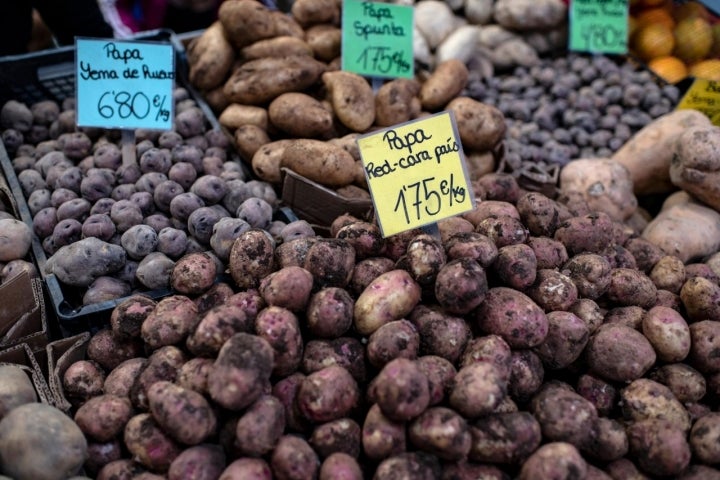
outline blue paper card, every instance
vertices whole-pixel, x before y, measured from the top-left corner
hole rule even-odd
[[[173,91],[175,78],[174,49],[170,43],[126,41],[107,39],[76,38],[76,99],[77,125],[91,127],[133,129],[137,128],[167,130],[171,129],[173,124]]]

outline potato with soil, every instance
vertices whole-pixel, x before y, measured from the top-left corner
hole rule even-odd
[[[187,445],[198,445],[214,434],[217,426],[216,416],[211,406],[202,394],[174,384],[168,381],[158,381],[149,387],[147,393],[149,409],[154,419],[167,434],[178,442]]]
[[[66,399],[72,404],[77,406],[81,405],[91,398],[103,393],[103,386],[105,378],[105,374],[102,368],[97,362],[90,360],[78,360],[69,365],[62,375],[62,381],[63,393]]]
[[[451,408],[437,406],[429,408],[411,422],[408,429],[408,436],[411,443],[420,450],[437,456],[443,460],[458,461],[466,458],[471,448],[471,434],[466,420]]]
[[[202,293],[207,290],[215,283],[217,272],[217,267],[215,261],[206,253],[199,252],[186,254],[176,262],[171,274],[170,283],[172,288],[179,293],[185,295],[196,295]]]
[[[469,429],[471,436],[471,446],[467,456],[471,461],[482,463],[520,464],[533,452],[539,447],[541,440],[541,431],[539,422],[528,412],[515,412],[511,413],[497,414],[481,418],[470,424]]]
[[[650,343],[643,334],[630,327],[617,323],[611,323],[600,326],[590,338],[587,347],[587,359],[590,370],[604,378],[615,381],[632,381],[644,375],[655,362],[656,354]]]
[[[649,372],[648,378],[667,386],[677,399],[684,404],[701,401],[707,392],[707,383],[704,376],[698,371],[692,367],[684,363],[671,363],[662,366]]]
[[[216,356],[225,341],[236,333],[242,332],[249,333],[253,331],[255,318],[239,307],[227,302],[210,309],[204,314],[195,328],[188,336],[186,344],[187,349],[195,355],[210,357]]]
[[[379,126],[388,127],[411,120],[419,115],[421,108],[420,100],[418,96],[420,92],[420,83],[413,79],[396,78],[383,84],[377,91],[375,97],[375,123]]]
[[[125,397],[129,398],[131,389],[137,378],[146,365],[148,360],[142,357],[138,357],[126,360],[110,371],[105,379],[103,386],[103,390],[105,394],[114,395],[121,397]]]
[[[458,233],[451,235],[445,244],[448,261],[467,257],[475,260],[484,268],[488,267],[496,260],[498,249],[494,242],[488,237],[477,232],[474,232]]]
[[[365,417],[362,428],[362,445],[364,454],[369,458],[374,460],[378,460],[386,458],[392,455],[401,453],[407,449],[407,435],[405,423],[398,421],[394,421],[385,416],[380,408],[378,404],[373,404],[369,409]]]
[[[455,114],[458,130],[463,147],[471,151],[492,151],[502,139],[507,128],[502,112],[493,106],[480,102],[469,97],[460,96],[451,99],[445,108]]]
[[[353,315],[355,328],[361,335],[368,335],[372,333],[385,323],[402,318],[410,312],[420,300],[421,287],[411,276],[407,271],[396,269],[382,274],[372,281],[356,300]]]
[[[132,456],[133,460],[146,468],[156,472],[166,472],[174,460],[178,457],[182,450],[181,446],[165,433],[150,413],[139,413],[131,418],[125,426],[123,438],[125,446]]]
[[[648,378],[640,378],[633,381],[620,391],[620,404],[624,418],[630,421],[637,422],[650,419],[661,420],[671,423],[684,432],[688,432],[691,426],[691,420],[688,412],[667,386]]]
[[[306,325],[310,333],[314,336],[322,338],[335,338],[339,337],[349,330],[352,325],[354,300],[350,294],[344,289],[336,287],[328,287],[320,290],[313,294],[310,298],[305,311]]]
[[[141,326],[141,336],[147,347],[152,350],[168,345],[176,345],[184,342],[186,338],[195,328],[200,319],[196,305],[190,298],[183,295],[173,295],[160,300],[155,307],[146,317]]]
[[[167,289],[170,285],[172,272],[176,263],[162,252],[152,252],[146,256],[137,264],[134,277],[141,284],[145,287],[151,290]]]
[[[522,465],[518,479],[521,480],[531,480],[539,478],[559,478],[568,479],[576,477],[579,478],[585,478],[588,470],[588,465],[576,447],[566,442],[551,442],[543,445],[533,452]]]
[[[321,102],[307,94],[299,92],[289,92],[278,96],[268,105],[268,116],[272,125],[292,137],[305,138],[326,138],[333,130],[333,123],[332,112],[325,108]]]
[[[153,384],[159,381],[175,381],[182,365],[188,360],[185,352],[174,346],[164,346],[154,351],[147,357],[147,361],[142,367],[131,386],[129,394],[131,401],[136,408],[147,411],[148,405],[147,391]]]
[[[318,480],[328,480],[341,478],[348,480],[362,480],[363,477],[361,468],[356,459],[351,456],[341,452],[337,452],[327,457],[321,464],[318,476]]]
[[[687,323],[680,313],[670,307],[656,306],[646,312],[642,320],[642,332],[652,345],[660,361],[672,363],[682,361],[690,353],[691,341],[690,330]]]
[[[356,256],[355,250],[347,240],[336,238],[318,238],[309,239],[308,247],[300,265],[312,274],[314,281],[314,288],[337,287],[343,288],[347,286],[353,273]]]
[[[95,278],[113,273],[122,268],[126,261],[126,252],[121,246],[108,243],[94,237],[88,237],[72,244],[61,247],[54,255],[49,258],[45,266],[45,272],[55,274],[62,283],[74,286],[88,286]]]
[[[231,45],[225,35],[222,24],[219,20],[214,22],[200,35],[190,43],[187,50],[188,56],[188,65],[190,66],[189,77],[190,82],[200,90],[210,90],[221,85],[226,79],[231,69],[235,54]]]
[[[693,455],[705,464],[714,465],[720,463],[720,448],[717,441],[720,436],[720,413],[714,412],[706,415],[698,419],[693,425],[688,438]]]
[[[413,359],[417,358],[420,345],[420,336],[415,326],[408,320],[402,319],[387,323],[379,328],[369,336],[367,346],[367,358],[370,364],[377,368],[381,368],[390,361],[396,358],[404,358]]]
[[[235,431],[235,444],[240,454],[248,456],[262,456],[271,452],[282,435],[285,428],[285,409],[280,400],[271,395],[263,395],[248,407],[238,421]]]
[[[87,438],[97,442],[108,442],[122,433],[125,425],[133,415],[133,408],[128,398],[109,394],[103,394],[91,398],[77,409],[73,418],[75,422]]]
[[[428,111],[436,111],[441,109],[447,105],[450,101],[456,98],[465,87],[468,80],[468,70],[465,64],[461,61],[457,59],[453,59],[444,61],[437,65],[432,74],[422,83],[419,93],[419,99],[423,108]]]
[[[89,305],[113,300],[127,296],[131,293],[131,284],[118,278],[101,276],[97,278],[89,285],[82,298],[83,305]]]
[[[271,455],[270,460],[270,466],[273,473],[273,477],[279,480],[306,479],[316,478],[320,463],[317,455],[307,441],[301,437],[296,435],[286,434],[281,437]]]
[[[270,305],[258,313],[255,319],[255,334],[267,341],[274,350],[274,358],[272,374],[279,377],[287,376],[297,370],[301,363],[303,355],[303,341],[297,316],[287,309],[282,307]]]
[[[382,254],[385,248],[385,241],[378,226],[373,223],[361,221],[356,221],[345,225],[336,232],[335,237],[346,240],[352,245],[356,252],[356,259],[360,260],[370,257],[376,257]]]
[[[338,146],[315,139],[296,139],[284,147],[280,160],[280,168],[285,167],[308,179],[329,187],[340,187],[348,185],[354,181],[355,161],[350,153]]]
[[[362,430],[359,424],[351,418],[343,418],[321,424],[314,428],[308,441],[321,458],[326,458],[336,453],[341,453],[356,459],[360,456],[362,437]]]
[[[581,297],[595,300],[602,296],[607,290],[610,284],[612,268],[606,258],[600,255],[592,253],[580,253],[569,259],[562,267],[563,273],[571,278],[577,289],[578,293]]]
[[[720,358],[717,354],[720,343],[720,321],[704,320],[689,324],[691,339],[691,346],[688,361],[693,367],[706,374],[715,374],[720,373]]]
[[[548,332],[543,342],[534,349],[535,353],[539,356],[545,366],[549,369],[555,370],[567,368],[578,359],[583,352],[590,336],[589,330],[585,322],[571,312],[556,310],[546,313],[549,326]]]
[[[506,395],[507,389],[507,378],[497,366],[488,362],[475,362],[460,368],[454,378],[449,395],[449,405],[466,418],[474,418],[491,413],[500,403]]]
[[[23,404],[38,401],[38,396],[31,379],[25,371],[20,367],[16,365],[2,365],[0,368],[0,419],[14,408]]]
[[[355,73],[343,71],[327,71],[322,74],[321,79],[328,93],[329,101],[332,106],[334,113],[343,125],[355,132],[364,132],[372,125],[375,119],[375,98],[372,88],[365,78]]]
[[[208,391],[211,398],[217,403],[225,408],[232,410],[240,410],[246,407],[256,400],[262,394],[271,375],[273,367],[273,348],[266,340],[258,336],[241,332],[234,335],[225,342],[219,352],[213,368],[208,376]]]
[[[517,244],[506,245],[499,248],[497,257],[492,267],[493,270],[504,285],[519,290],[524,290],[533,285],[536,280],[537,270],[537,259],[533,250],[530,246],[524,243],[515,243]]]
[[[475,321],[480,330],[488,334],[495,334],[501,337],[513,348],[531,348],[542,343],[548,333],[548,321],[544,312],[532,299],[520,291],[505,287],[494,287],[489,290],[484,301],[476,310]]]
[[[644,471],[652,475],[663,476],[677,476],[688,467],[691,457],[691,450],[686,437],[686,433],[676,426],[666,421],[655,419],[649,419],[635,422],[628,426],[627,431],[630,453],[636,460],[639,467]]]
[[[220,446],[211,444],[203,444],[187,448],[174,459],[167,472],[168,480],[217,480],[226,466],[226,456]]]
[[[284,308],[295,312],[304,311],[310,297],[313,285],[313,278],[311,274],[303,268],[295,266],[291,266],[282,268],[271,273],[265,277],[260,281],[259,290],[260,294],[268,305]]]
[[[305,377],[298,388],[296,400],[299,410],[304,417],[315,423],[321,423],[335,420],[345,417],[356,408],[360,399],[360,391],[357,383],[348,370],[338,365],[332,365],[311,373]]]
[[[296,55],[278,58],[274,57],[267,57],[248,61],[235,68],[223,86],[223,91],[228,101],[236,103],[251,105],[261,105],[272,100],[285,92],[302,91],[319,80],[326,68],[325,64],[307,55]]]
[[[18,480],[61,480],[78,474],[87,458],[87,442],[80,428],[62,411],[48,404],[42,403],[28,403],[12,409],[0,422],[0,462],[6,475]]]
[[[614,268],[610,273],[610,282],[605,294],[609,300],[615,302],[615,304],[625,306],[639,306],[643,308],[650,308],[655,305],[657,297],[657,289],[651,279],[641,271],[630,268]]]
[[[720,286],[716,283],[706,278],[700,277],[693,277],[687,279],[679,291],[681,301],[686,313],[687,317],[690,321],[713,320],[720,320],[720,309],[718,305],[718,299],[720,296]]]
[[[572,390],[568,384],[554,383],[546,383],[532,399],[529,406],[529,410],[539,423],[543,438],[553,441],[560,441],[567,442],[581,449],[594,436],[598,417],[597,411],[592,403]]]
[[[308,341],[304,348],[302,364],[302,370],[307,374],[314,372],[331,365],[338,365],[347,369],[358,382],[365,382],[367,372],[366,363],[366,350],[363,344],[355,337],[346,336],[333,339],[325,340],[318,339]]]
[[[417,307],[410,315],[411,320],[416,326],[420,336],[420,354],[425,355],[433,355],[441,357],[454,363],[464,354],[471,338],[471,330],[464,318],[457,316],[452,316],[440,311],[430,310],[424,314],[416,316]]]
[[[241,234],[233,244],[228,262],[230,273],[238,288],[242,289],[258,287],[261,279],[274,271],[274,257],[275,243],[265,231],[258,229],[251,229]]]

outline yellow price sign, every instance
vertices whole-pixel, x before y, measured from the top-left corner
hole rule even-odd
[[[677,109],[694,109],[700,111],[709,117],[714,125],[720,126],[720,81],[715,81],[706,79],[696,78],[678,104]]]
[[[473,209],[475,202],[454,117],[450,110],[360,136],[357,141],[380,228],[385,237],[410,229],[424,226]]]

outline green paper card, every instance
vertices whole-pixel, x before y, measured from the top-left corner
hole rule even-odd
[[[76,38],[76,71],[77,125],[91,127],[133,129],[139,128],[165,130],[171,129],[173,124],[173,94],[175,70],[173,45],[167,43],[126,41],[102,39]]]
[[[628,12],[629,8],[627,0],[571,0],[569,8],[569,50],[593,53],[618,54],[626,54],[628,50]]]
[[[364,76],[386,78],[414,78],[413,27],[413,8],[408,6],[353,0],[345,0],[343,4],[342,21],[342,47],[341,66],[342,70],[353,72]]]

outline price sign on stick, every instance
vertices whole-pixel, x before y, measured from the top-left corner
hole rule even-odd
[[[694,109],[700,111],[709,117],[714,125],[720,126],[720,81],[715,81],[704,79],[696,78],[688,89],[676,108],[679,109]]]
[[[626,54],[628,50],[628,0],[571,0],[569,7],[569,50],[595,53],[618,54]]]
[[[473,209],[476,202],[468,177],[461,144],[452,112],[447,111],[360,136],[357,140],[366,176],[380,227],[385,237],[407,230],[428,225],[438,221]]]
[[[99,39],[77,38],[76,43],[76,69],[77,125],[82,126],[131,129],[139,128],[168,130],[172,128],[173,117],[174,55],[173,45],[155,42],[120,41],[111,39]]]
[[[342,70],[350,71],[364,76],[390,78],[414,78],[413,26],[413,7],[356,0],[344,0],[342,14],[342,45],[341,64]]]

